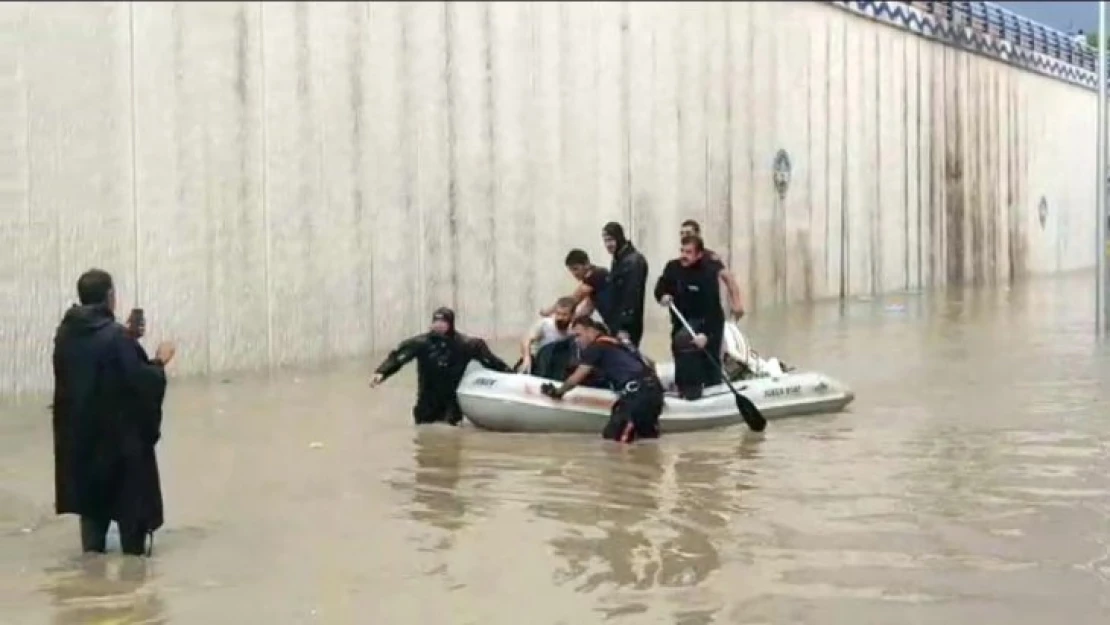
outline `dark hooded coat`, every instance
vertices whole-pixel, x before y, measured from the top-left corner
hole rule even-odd
[[[129,336],[106,306],[74,306],[67,311],[55,334],[53,360],[55,384],[52,408],[55,470],[55,505],[57,514],[71,513],[102,520],[106,519],[151,533],[163,525],[163,505],[155,446],[159,440],[166,380],[162,365],[150,361],[138,341]]]
[[[638,346],[644,331],[644,311],[649,269],[647,261],[626,237],[622,227],[613,221],[603,226],[603,234],[615,240],[617,248],[613,255],[609,277],[612,315],[606,321],[614,335],[625,332],[629,335],[632,343]]]

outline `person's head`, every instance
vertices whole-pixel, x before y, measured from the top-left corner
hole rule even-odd
[[[692,236],[700,237],[701,233],[700,224],[695,220],[691,219],[687,219],[680,225],[680,238],[684,239],[684,238]]]
[[[574,319],[572,326],[572,331],[579,345],[584,348],[590,345],[601,336],[608,333],[607,329],[604,324],[598,322],[587,316],[580,316]]]
[[[448,335],[454,333],[455,329],[455,314],[453,310],[447,307],[440,307],[433,312],[430,332],[441,335]]]
[[[565,265],[570,273],[578,280],[584,279],[590,268],[590,259],[585,251],[576,248],[571,250],[567,255],[565,259]]]
[[[566,330],[571,323],[576,305],[576,301],[570,297],[563,297],[558,299],[552,312],[552,318],[556,326],[560,330]]]
[[[105,306],[114,312],[116,306],[114,286],[111,275],[107,272],[100,269],[93,268],[88,270],[79,277],[76,285],[79,303],[84,306],[90,306],[94,305]]]
[[[683,266],[688,266],[692,265],[700,260],[704,253],[704,244],[702,240],[699,236],[686,236],[681,239],[680,261]]]
[[[607,250],[610,254],[614,254],[626,244],[627,240],[622,226],[616,222],[609,222],[603,226],[602,233],[603,242]]]

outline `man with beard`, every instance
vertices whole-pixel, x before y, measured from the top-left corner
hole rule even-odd
[[[657,438],[660,434],[658,423],[664,404],[664,390],[655,372],[655,364],[637,352],[634,348],[607,335],[603,325],[587,317],[579,317],[574,321],[573,330],[582,351],[581,362],[564,383],[558,386],[548,383],[541,386],[541,392],[552,399],[561,400],[564,395],[593,375],[601,378],[611,386],[620,398],[612,405],[610,419],[602,433],[604,438],[629,444],[639,438]]]
[[[731,313],[734,320],[738,320],[742,318],[745,312],[743,307],[740,288],[732,272],[728,270],[721,256],[712,250],[705,247],[703,254],[706,258],[721,264],[723,270],[720,273],[720,278],[725,287],[729,297]],[[699,223],[692,219],[687,219],[680,225],[680,241],[690,237],[702,237]]]
[[[720,275],[724,270],[723,266],[706,255],[701,239],[695,235],[682,238],[681,257],[668,262],[654,289],[654,295],[661,305],[668,307],[673,303],[696,333],[692,337],[672,310],[672,352],[675,363],[675,383],[683,397],[691,400],[701,398],[704,387],[720,381],[719,364],[725,322],[723,310],[720,304]],[[734,300],[733,307],[739,306]]]
[[[626,237],[622,226],[615,222],[609,222],[603,227],[602,234],[604,245],[612,257],[609,279],[611,292],[612,316],[610,329],[619,340],[626,341],[639,348],[644,330],[644,305],[649,267],[647,261]]]
[[[538,320],[521,342],[521,359],[516,368],[518,372],[531,374],[540,377],[560,380],[564,378],[574,353],[570,340],[572,336],[569,330],[576,302],[572,297],[563,297],[558,300],[551,314]]]
[[[593,265],[585,251],[580,249],[571,249],[565,259],[565,267],[579,283],[571,296],[575,304],[575,316],[589,316],[596,310],[606,324],[611,323],[613,317],[609,284],[609,270]],[[540,310],[541,316],[548,316],[553,312],[554,306]]]
[[[161,343],[151,361],[137,340],[144,328],[136,315],[130,329],[115,322],[116,299],[111,275],[96,268],[85,272],[77,282],[79,304],[67,310],[54,338],[53,365],[55,382],[52,407],[55,469],[55,506],[57,514],[79,514],[83,552],[105,552],[107,531],[113,521],[118,525],[122,551],[129,555],[151,555],[145,542],[163,523],[163,503],[155,448],[160,438],[163,400],[167,382],[163,367],[176,355],[173,344]]]
[[[417,360],[418,389],[417,400],[413,410],[414,421],[417,425],[436,422],[446,422],[455,426],[463,419],[457,396],[457,389],[470,362],[477,361],[485,367],[498,372],[510,372],[511,368],[491,351],[484,340],[465,336],[455,330],[455,312],[442,306],[433,313],[430,331],[405,340],[391,352],[376,370],[371,382],[371,388],[376,387],[403,368],[409,361]]]

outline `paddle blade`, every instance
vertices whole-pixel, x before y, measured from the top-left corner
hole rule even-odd
[[[763,432],[768,424],[765,418],[752,402],[735,390],[734,395],[737,407],[739,412],[750,429],[755,432]]]

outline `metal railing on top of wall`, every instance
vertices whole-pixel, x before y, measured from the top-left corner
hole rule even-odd
[[[1096,71],[1097,52],[1084,42],[1077,42],[1075,37],[1016,14],[990,2],[937,2],[912,1],[903,3],[935,18],[957,26],[969,27],[975,31],[1024,49],[1039,53],[1092,72]]]

